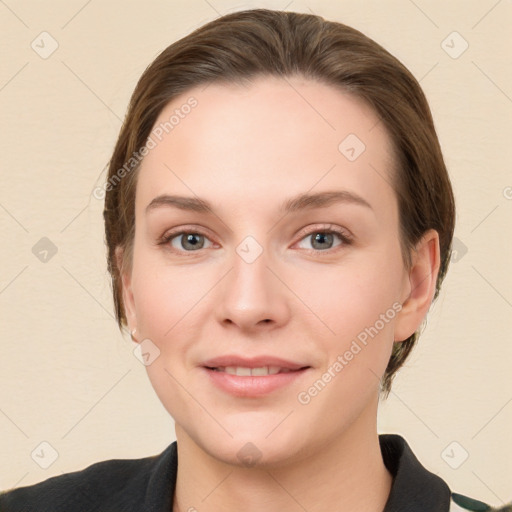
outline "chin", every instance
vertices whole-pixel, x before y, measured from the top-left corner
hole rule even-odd
[[[304,440],[298,428],[296,436],[290,435],[290,426],[280,432],[276,431],[269,434],[271,429],[258,429],[248,423],[240,422],[235,429],[228,429],[233,436],[229,436],[224,430],[218,429],[214,436],[211,432],[195,432],[191,437],[197,446],[212,457],[226,464],[249,468],[261,468],[276,467],[284,465],[297,455]]]

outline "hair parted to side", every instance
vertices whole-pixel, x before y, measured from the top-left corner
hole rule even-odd
[[[449,264],[455,219],[455,204],[451,185],[427,101],[418,82],[403,64],[381,46],[357,30],[341,23],[328,21],[317,15],[262,9],[255,9],[231,13],[206,24],[166,48],[141,75],[131,98],[127,113],[110,161],[107,182],[115,185],[106,187],[104,215],[106,240],[108,248],[108,269],[111,275],[116,316],[120,330],[127,325],[122,301],[121,271],[116,261],[116,247],[123,248],[123,266],[130,267],[135,225],[135,194],[138,166],[133,164],[130,172],[119,172],[146,142],[162,109],[177,96],[197,86],[214,82],[245,83],[258,76],[289,77],[297,75],[336,87],[366,102],[377,114],[390,136],[394,146],[396,165],[393,180],[398,202],[402,255],[407,269],[411,263],[411,252],[424,233],[431,228],[439,233],[441,258],[434,300],[438,295]],[[389,394],[393,377],[409,355],[418,337],[418,331],[406,340],[394,344],[393,351],[381,383],[381,391],[385,397]]]

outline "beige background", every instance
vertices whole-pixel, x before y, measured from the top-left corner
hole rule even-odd
[[[0,489],[31,484],[105,459],[141,457],[160,453],[174,438],[173,422],[152,390],[144,367],[132,353],[134,344],[120,335],[114,320],[103,242],[102,205],[91,193],[105,179],[104,168],[110,156],[132,90],[145,67],[167,45],[220,14],[249,7],[266,7],[314,13],[354,26],[383,45],[407,65],[422,84],[431,105],[455,191],[458,209],[456,234],[458,250],[440,296],[429,316],[427,328],[406,367],[398,375],[389,399],[381,406],[378,431],[399,433],[407,439],[420,461],[457,491],[497,505],[512,499],[512,341],[510,332],[512,313],[512,204],[511,141],[512,97],[511,38],[512,2],[491,0],[450,2],[418,0],[383,1],[299,1],[233,2],[228,0],[146,1],[63,0],[48,2],[6,0],[0,2],[0,23],[2,54],[0,73],[1,143],[0,208],[0,340]],[[44,254],[33,248],[43,236],[51,240],[59,252]],[[40,54],[51,49],[51,37],[58,43],[57,51],[43,59]],[[52,448],[59,455],[47,469],[39,467],[52,461]]]

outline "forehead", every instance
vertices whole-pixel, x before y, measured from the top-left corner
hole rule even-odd
[[[238,208],[253,201],[258,207],[280,203],[283,198],[307,191],[316,192],[334,188],[350,190],[365,195],[367,200],[379,203],[394,202],[394,193],[391,187],[393,162],[391,143],[383,124],[377,115],[366,103],[332,86],[299,77],[287,78],[260,77],[247,86],[213,83],[189,90],[166,105],[156,121],[151,135],[154,145],[142,162],[137,187],[137,209],[144,208],[157,194],[168,193],[204,197],[219,206]]]

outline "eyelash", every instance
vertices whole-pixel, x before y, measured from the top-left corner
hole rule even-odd
[[[297,243],[314,234],[333,234],[338,236],[342,243],[339,245],[329,249],[324,250],[310,249],[302,249],[311,254],[323,256],[330,255],[342,247],[351,245],[353,241],[350,235],[349,236],[345,230],[334,228],[330,225],[327,227],[323,226],[323,227],[310,230],[301,234],[301,236]],[[209,240],[208,235],[199,229],[187,230],[185,228],[165,234],[164,234],[158,242],[158,245],[167,245],[171,252],[184,256],[190,254],[202,252],[202,248],[195,251],[176,250],[170,246],[170,241],[179,236],[191,234],[203,236]]]

